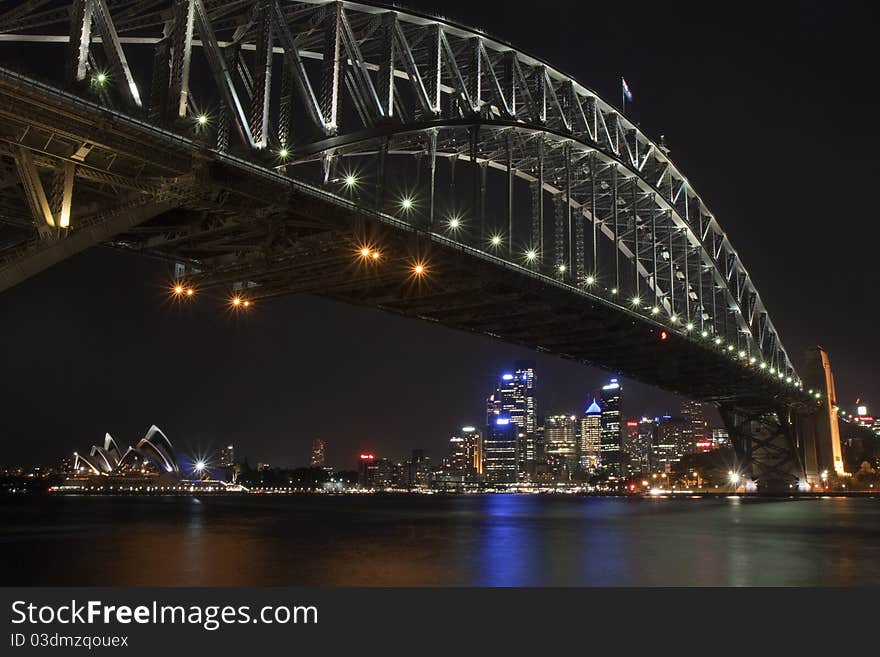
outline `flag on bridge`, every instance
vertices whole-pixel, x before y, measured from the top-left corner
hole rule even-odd
[[[625,79],[622,76],[621,80],[622,86],[622,94],[625,101],[632,102],[633,98],[631,91]]]

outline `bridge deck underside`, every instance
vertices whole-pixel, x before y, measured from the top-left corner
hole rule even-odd
[[[489,336],[600,367],[678,393],[711,402],[734,402],[739,406],[763,406],[778,390],[769,379],[707,344],[703,346],[670,330],[661,340],[662,327],[601,300],[581,295],[524,269],[501,268],[495,261],[435,238],[427,228],[388,224],[380,219],[290,190],[278,189],[273,192],[261,182],[238,179],[232,171],[215,171],[213,177],[231,189],[246,190],[256,198],[286,198],[284,211],[215,231],[214,241],[203,239],[199,234],[144,249],[167,258],[194,261],[217,257],[225,250],[237,253],[228,263],[194,275],[199,286],[231,287],[236,282],[257,283],[250,293],[257,299],[293,294],[312,294],[351,304],[374,307],[400,315],[432,321],[456,329]],[[364,244],[382,253],[377,263],[361,257],[357,252]],[[137,248],[141,238],[135,234],[120,238],[130,248]],[[420,261],[427,271],[421,278],[411,270]]]
[[[191,265],[195,285],[228,289],[235,283],[257,283],[250,292],[257,299],[289,294],[313,294],[441,323],[456,329],[486,335],[594,365],[700,400],[766,408],[769,399],[784,403],[797,400],[799,394],[705,342],[668,330],[668,340],[660,340],[662,326],[598,298],[589,296],[520,267],[515,267],[415,226],[352,205],[280,175],[260,163],[237,160],[181,138],[168,136],[142,123],[114,118],[83,103],[59,103],[50,91],[7,80],[0,83],[0,116],[5,121],[0,140],[8,152],[22,147],[50,161],[71,156],[47,151],[46,143],[88,144],[92,154],[104,149],[114,155],[105,170],[89,170],[90,179],[77,182],[77,190],[87,189],[95,205],[114,205],[123,188],[137,199],[162,198],[151,209],[110,236],[76,217],[79,228],[60,241],[32,244],[24,252],[0,253],[0,279],[33,251],[47,250],[83,235],[76,249],[87,248],[90,234],[98,242]],[[378,262],[363,263],[356,254],[362,242],[373,244],[383,254]],[[415,261],[425,262],[428,274],[415,279],[410,269]],[[89,154],[85,162],[101,162]]]

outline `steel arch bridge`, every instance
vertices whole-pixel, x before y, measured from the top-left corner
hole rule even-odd
[[[423,318],[591,363],[719,406],[741,457],[759,482],[804,480],[804,451],[797,419],[829,401],[821,383],[801,381],[752,279],[722,227],[663,147],[588,88],[551,65],[478,31],[437,18],[377,4],[315,0],[28,0],[0,13],[0,291],[92,245],[103,244],[168,260],[189,288],[231,291],[249,303],[282,294],[311,293]]]

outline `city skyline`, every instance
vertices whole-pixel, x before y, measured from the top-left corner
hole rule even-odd
[[[445,428],[479,417],[477,408],[465,413],[437,408],[429,400],[465,380],[468,390],[454,390],[458,400],[471,399],[492,365],[532,357],[544,371],[556,370],[564,380],[583,382],[601,375],[579,365],[426,325],[301,297],[261,304],[245,317],[230,316],[220,299],[205,299],[185,309],[167,303],[168,266],[98,249],[75,258],[2,295],[0,313],[10,318],[3,354],[9,374],[5,397],[18,412],[2,420],[0,431],[10,446],[10,459],[49,461],[72,440],[85,445],[108,428],[121,435],[137,432],[142,417],[149,417],[196,446],[238,442],[253,460],[299,462],[315,435],[331,439],[331,461],[356,450],[363,441],[387,441],[405,452],[414,426],[425,429],[428,445],[442,444]],[[670,63],[712,81],[695,86],[691,80],[643,70],[643,49],[621,50],[613,63],[607,59],[613,37],[599,30],[577,50],[567,46],[577,35],[559,38],[560,25],[528,25],[482,5],[452,2],[443,6],[451,18],[470,25],[492,25],[491,32],[543,57],[593,85],[601,95],[614,99],[622,72],[637,98],[626,111],[651,136],[665,135],[673,157],[690,173],[727,228],[758,281],[796,360],[806,346],[821,341],[833,358],[842,402],[863,396],[871,406],[880,398],[880,384],[872,370],[879,357],[873,334],[875,309],[861,298],[862,277],[851,262],[869,262],[876,229],[858,199],[777,193],[799,187],[819,188],[827,175],[843,175],[818,167],[778,167],[773,158],[753,158],[750,149],[733,149],[720,161],[704,136],[721,125],[747,136],[755,147],[785,139],[782,149],[791,161],[806,161],[813,152],[832,150],[851,163],[861,163],[871,149],[837,140],[832,133],[813,129],[830,122],[834,106],[810,102],[816,84],[850,106],[853,120],[870,116],[873,90],[865,90],[847,63],[861,51],[862,40],[846,36],[817,58],[813,45],[827,46],[833,26],[841,27],[842,12],[829,6],[795,14],[779,8],[765,8],[767,21],[755,25],[748,15],[728,17],[736,27],[748,22],[751,65],[729,64],[728,49],[741,38],[728,24],[715,24],[703,11],[689,12],[681,25],[669,24]],[[859,241],[825,227],[824,217],[839,215],[865,218]],[[756,188],[762,212],[754,214],[755,200],[743,194],[735,173],[747,167],[757,180],[774,180],[773,189]],[[369,407],[386,392],[405,404],[393,413]],[[588,9],[589,19],[613,24],[617,8]],[[869,167],[850,167],[838,183],[856,186]],[[559,406],[577,407],[583,400],[565,398],[572,386],[559,382]],[[743,112],[744,97],[771,103],[767,111]],[[829,259],[826,267],[802,267],[802,258],[819,253]],[[381,384],[351,381],[351,370],[381,376]],[[781,16],[796,21],[794,29],[781,33],[774,27]],[[767,113],[792,123],[782,136]],[[44,399],[30,392],[44,385],[52,404],[47,414]],[[767,244],[784,244],[790,247],[763,259]],[[700,38],[702,57],[694,61],[690,37]],[[653,35],[653,20],[638,29],[647,43]],[[413,394],[426,372],[443,372]],[[816,313],[809,292],[822,297],[824,312]],[[645,400],[672,397],[644,387]],[[430,0],[412,3],[428,11],[438,9]],[[808,148],[793,135],[811,134]],[[803,57],[806,67],[790,66]],[[306,409],[315,415],[304,425]],[[743,74],[760,67],[762,75]],[[714,29],[692,30],[697,23]]]

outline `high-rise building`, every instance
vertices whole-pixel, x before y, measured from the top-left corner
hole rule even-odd
[[[414,449],[412,452],[412,457],[408,464],[409,478],[409,485],[413,488],[429,488],[431,481],[431,461],[428,450],[420,449]]]
[[[220,461],[219,465],[223,467],[227,467],[235,465],[234,450],[234,446],[231,444],[228,445],[220,449]]]
[[[567,413],[549,415],[544,418],[543,439],[547,463],[551,471],[559,478],[570,479],[572,474],[577,470],[578,440],[578,417]]]
[[[520,480],[527,480],[533,474],[538,455],[537,434],[537,407],[535,393],[536,380],[534,363],[530,361],[516,361],[514,372],[504,372],[500,376],[494,392],[487,402],[487,426],[493,426],[493,417],[506,416],[517,426],[517,460],[518,476]]]
[[[624,425],[623,451],[626,456],[626,463],[629,474],[644,473],[650,469],[650,457],[654,426],[654,420],[644,417],[639,420],[633,419],[627,420]]]
[[[358,466],[358,484],[364,487],[371,487],[375,485],[377,467],[375,455],[371,453],[364,452],[359,454]]]
[[[519,429],[510,417],[505,414],[501,414],[493,417],[491,421],[487,426],[483,441],[483,456],[484,478],[491,483],[516,483],[518,479],[517,449]]]
[[[655,419],[654,439],[652,449],[651,464],[653,468],[666,472],[674,471],[684,455],[690,453],[689,441],[690,437],[686,431],[687,423],[683,418],[666,415]]]
[[[618,379],[614,378],[602,387],[600,394],[600,404],[602,409],[601,422],[601,439],[600,464],[603,470],[613,474],[620,474],[620,460],[622,436],[621,425],[622,397],[622,389]]]
[[[323,440],[318,438],[313,441],[311,450],[310,467],[315,468],[322,468],[325,464],[325,444]]]
[[[587,407],[581,419],[578,443],[578,460],[581,469],[586,472],[593,472],[600,466],[602,442],[602,426],[603,410],[594,398],[591,404]]]
[[[462,439],[465,453],[466,464],[465,471],[468,480],[474,481],[479,479],[483,473],[483,441],[481,433],[473,426],[463,426],[454,438],[458,437]]]
[[[709,451],[712,447],[711,438],[708,431],[708,424],[704,416],[702,402],[690,400],[682,401],[681,415],[685,423],[684,432],[685,432],[684,441],[687,446],[687,453]]]

